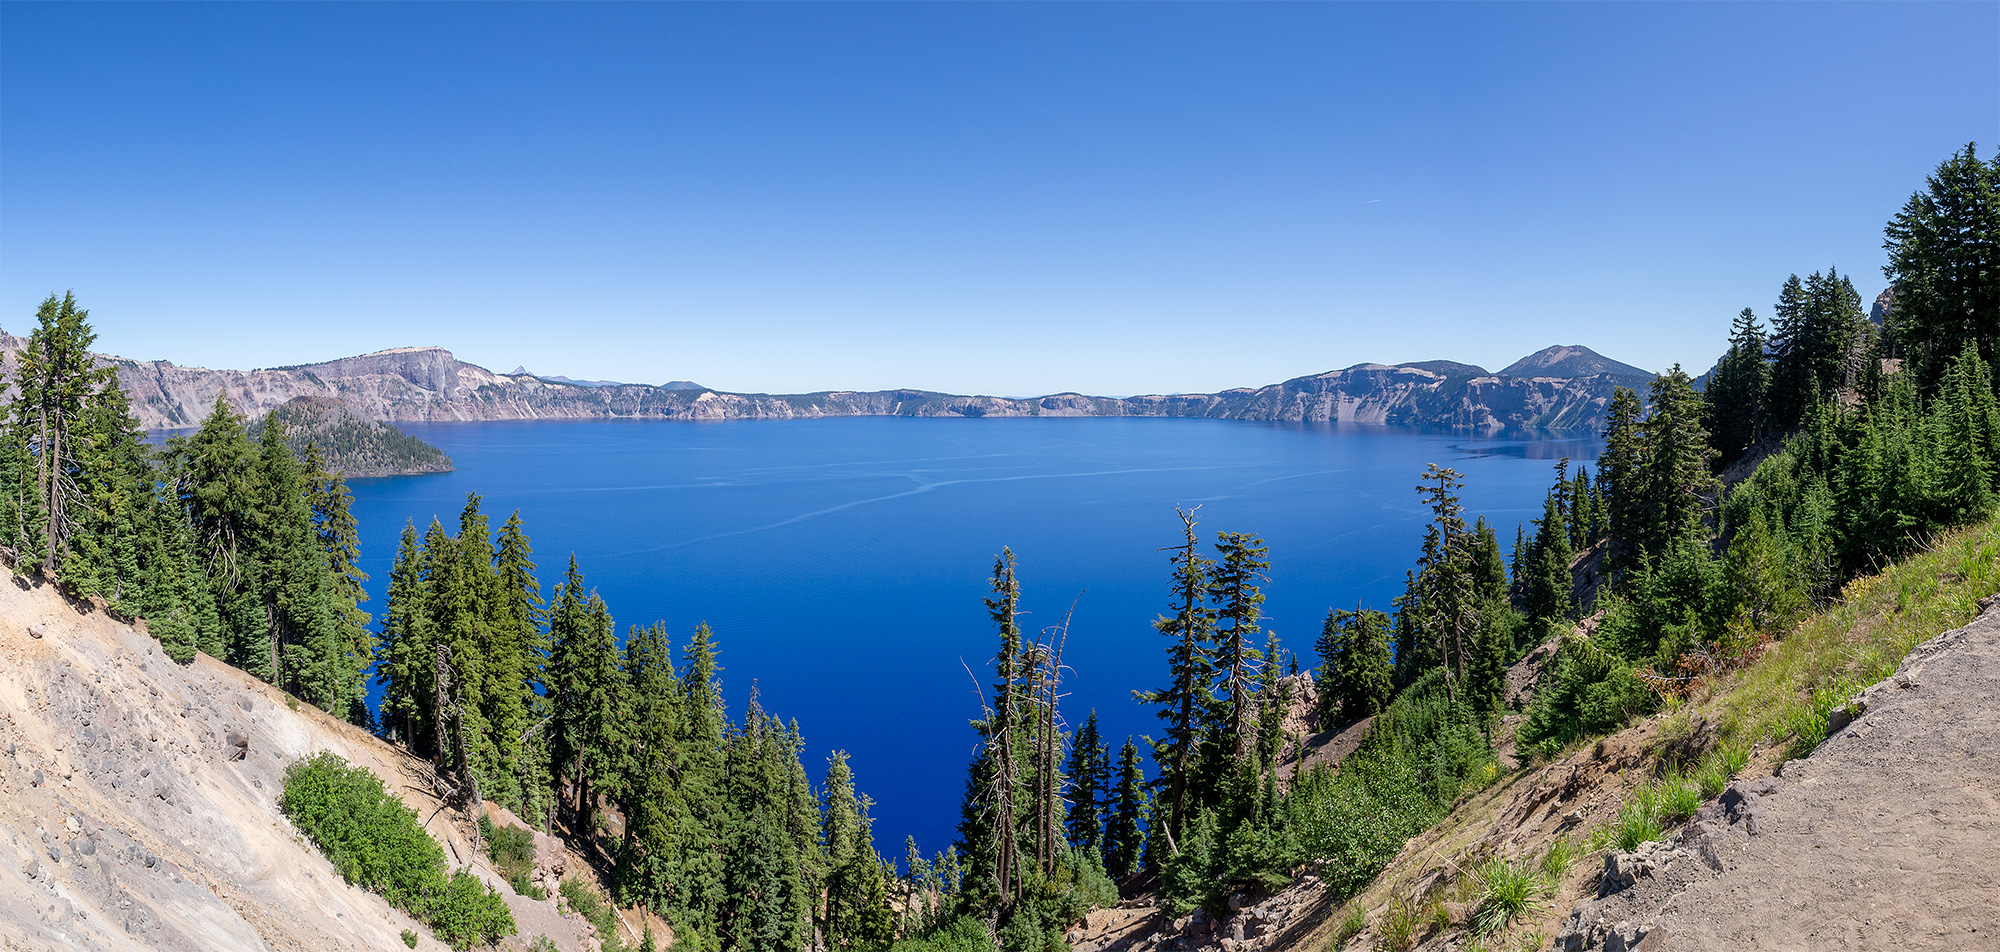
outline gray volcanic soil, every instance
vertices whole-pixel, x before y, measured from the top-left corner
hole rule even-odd
[[[294,707],[276,690],[205,655],[184,666],[169,660],[145,631],[0,567],[0,948],[12,952],[80,949],[224,952],[329,952],[401,950],[403,929],[419,933],[418,950],[444,950],[421,926],[371,893],[347,885],[335,869],[295,831],[275,806],[287,763],[327,749],[380,775],[441,843],[453,868],[470,867],[505,897],[523,932],[502,945],[517,950],[541,932],[567,952],[594,948],[581,919],[513,893],[471,845],[463,816],[441,809],[421,781],[421,766],[402,751],[302,703]],[[583,866],[553,839],[537,837],[548,882]]]
[[[1872,949],[1937,950],[2000,949],[2000,682],[2000,611],[1989,609],[1969,625],[1917,646],[1892,676],[1861,694],[1858,715],[1809,757],[1786,764],[1779,777],[1735,784],[1669,841],[1610,856],[1600,897],[1579,903],[1555,944],[1560,949],[1706,950]]]

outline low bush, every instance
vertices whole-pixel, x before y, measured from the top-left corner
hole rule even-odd
[[[477,821],[479,830],[486,844],[487,855],[517,894],[539,901],[547,899],[547,892],[533,881],[533,869],[535,853],[534,834],[523,827],[496,824],[483,814]]]
[[[609,903],[577,878],[567,878],[562,881],[559,887],[560,895],[569,908],[579,914],[594,927],[604,952],[621,952],[625,948],[617,930],[616,914]]]
[[[998,948],[993,937],[978,920],[968,917],[958,917],[921,936],[901,939],[888,946],[888,952],[997,952]]]
[[[463,870],[447,876],[442,849],[418,824],[416,814],[388,792],[379,778],[329,752],[293,763],[287,770],[279,808],[329,859],[347,882],[368,888],[428,925],[439,939],[457,950],[495,942],[517,928],[502,898]]]

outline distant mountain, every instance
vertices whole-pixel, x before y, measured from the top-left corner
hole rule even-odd
[[[1559,345],[1549,347],[1521,359],[1499,372],[1503,376],[1572,378],[1604,374],[1651,379],[1654,373],[1604,357],[1582,345]]]
[[[523,366],[518,367],[507,376],[533,376],[545,381],[588,387],[611,387],[626,386],[622,382],[603,380],[590,380],[576,379],[558,375],[540,375],[534,374]],[[674,380],[657,385],[659,389],[672,390],[701,390],[710,389],[692,381]]]
[[[451,472],[454,464],[440,449],[389,424],[361,417],[339,399],[320,396],[298,396],[278,406],[250,427],[252,438],[260,437],[263,428],[275,421],[283,425],[286,445],[302,460],[308,443],[315,445],[327,470],[352,478]]]
[[[1494,374],[1478,366],[1450,361],[1425,361],[1399,365],[1363,364],[1268,385],[1202,394],[1158,394],[1113,398],[1067,392],[1032,398],[957,395],[919,390],[777,394],[727,393],[680,382],[664,386],[608,383],[592,387],[528,374],[497,374],[433,347],[399,348],[309,365],[242,371],[181,367],[171,363],[98,356],[100,364],[115,366],[141,424],[149,429],[195,427],[221,391],[242,412],[254,416],[300,396],[335,397],[363,418],[388,421],[624,418],[698,420],[812,418],[842,416],[1133,416],[1480,427],[1602,428],[1613,388],[1640,385],[1653,375],[1582,347],[1551,347]],[[0,371],[10,370],[26,340],[0,333]]]

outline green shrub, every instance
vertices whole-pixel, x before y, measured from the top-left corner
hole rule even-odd
[[[519,895],[538,901],[542,901],[548,898],[546,891],[533,880],[531,871],[524,870],[516,872],[509,873],[508,878],[509,885]]]
[[[1329,943],[1329,949],[1335,949],[1357,936],[1366,926],[1366,910],[1357,903],[1348,908],[1348,913],[1333,933]]]
[[[517,894],[539,901],[547,899],[547,892],[533,882],[533,867],[535,854],[534,833],[519,826],[494,824],[489,817],[482,815],[477,822],[488,856]]]
[[[328,858],[347,882],[367,888],[429,925],[436,937],[458,950],[495,942],[502,936],[514,934],[517,928],[502,899],[464,870],[447,877],[442,849],[418,824],[416,814],[386,790],[379,777],[332,754],[324,752],[288,766],[279,808]]]
[[[1827,685],[1814,688],[1809,699],[1795,705],[1789,713],[1786,724],[1793,738],[1787,752],[1790,758],[1802,758],[1811,755],[1826,738],[1832,712],[1844,706],[1856,689],[1844,678]]]
[[[417,945],[419,937],[417,933],[412,930],[406,929],[401,931],[401,939],[407,947],[414,949]]]
[[[1312,770],[1297,779],[1282,808],[1284,827],[1292,841],[1296,861],[1314,863],[1333,897],[1347,898],[1366,885],[1412,836],[1439,820],[1460,796],[1492,778],[1493,753],[1484,738],[1477,715],[1449,697],[1440,675],[1435,671],[1408,687],[1379,718],[1365,743],[1338,771]]]
[[[979,921],[969,917],[960,917],[951,920],[934,930],[921,936],[898,940],[889,947],[888,952],[998,952],[994,938]]]
[[[595,929],[604,952],[620,952],[624,947],[617,931],[616,915],[610,904],[581,881],[573,877],[564,879],[559,886],[560,895],[570,908],[591,923]]]
[[[1564,643],[1551,675],[1530,702],[1526,718],[1517,733],[1520,744],[1551,758],[1567,744],[1582,738],[1607,733],[1622,727],[1631,716],[1652,710],[1656,703],[1655,695],[1624,661],[1589,639],[1578,637]]]

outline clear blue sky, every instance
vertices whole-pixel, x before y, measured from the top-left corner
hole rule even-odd
[[[1141,5],[17,4],[0,6],[0,326],[19,333],[48,291],[75,288],[111,353],[220,367],[282,366],[401,345],[442,345],[486,367],[649,382],[686,378],[733,390],[917,387],[983,393],[1199,391],[1260,384],[1359,362],[1449,358],[1496,368],[1548,343],[1580,343],[1646,368],[1707,365],[1739,308],[1765,316],[1785,275],[1838,265],[1870,299],[1882,286],[1881,226],[1942,159],[1971,139],[1988,155],[2000,134],[2000,3],[1943,4]]]

